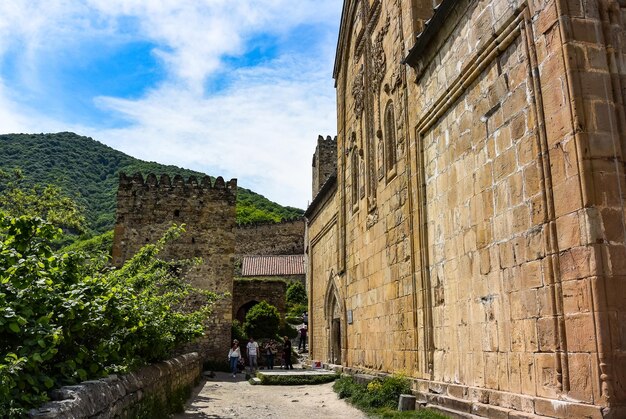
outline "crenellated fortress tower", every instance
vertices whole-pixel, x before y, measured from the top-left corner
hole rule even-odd
[[[114,266],[120,266],[146,244],[155,242],[174,224],[185,224],[186,232],[166,247],[164,257],[179,259],[202,258],[203,262],[188,273],[187,278],[194,286],[221,294],[228,293],[214,308],[208,327],[208,334],[197,348],[205,357],[218,358],[229,344],[232,313],[233,269],[235,242],[237,179],[225,182],[220,176],[213,181],[207,176],[199,180],[192,176],[186,180],[178,174],[172,179],[167,175],[162,175],[159,180],[153,173],[144,178],[140,173],[130,177],[121,172],[117,200],[117,212],[112,257]]]
[[[319,135],[315,152],[312,163],[312,182],[313,198],[316,196],[322,186],[331,175],[336,173],[337,165],[337,137],[328,136],[325,138],[321,135]]]

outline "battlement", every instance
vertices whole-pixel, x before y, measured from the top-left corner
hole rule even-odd
[[[212,181],[209,176],[203,177],[200,182],[193,175],[186,180],[178,174],[172,178],[165,174],[159,177],[151,173],[145,178],[138,172],[131,177],[122,172],[119,177],[119,185],[117,196],[116,222],[113,249],[113,264],[119,266],[145,244],[156,242],[171,224],[187,224],[187,232],[192,242],[184,252],[191,251],[193,257],[204,255],[193,253],[205,243],[212,242],[206,236],[211,227],[217,226],[219,230],[227,231],[229,236],[235,237],[232,231],[235,225],[237,184],[235,179],[225,182],[221,176]]]
[[[227,190],[235,194],[237,189],[237,179],[232,179],[226,183],[220,175],[213,183],[209,176],[204,176],[200,181],[194,176],[190,176],[186,182],[181,175],[175,175],[172,180],[168,174],[162,174],[158,180],[155,174],[151,173],[147,175],[145,182],[141,173],[135,173],[131,178],[122,172],[119,176],[119,188],[128,190],[136,188],[142,188],[149,189],[153,188],[168,189],[176,189],[193,191],[204,190]]]
[[[337,136],[332,137],[328,134],[325,139],[323,135],[319,135],[318,138],[317,142],[318,146],[323,145],[321,146],[332,145],[336,145],[337,141]]]

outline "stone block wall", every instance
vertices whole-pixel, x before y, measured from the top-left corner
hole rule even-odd
[[[76,419],[91,418],[105,419],[119,418],[126,419],[163,417],[172,412],[173,404],[182,405],[199,379],[202,371],[202,359],[198,353],[190,353],[161,363],[145,367],[134,373],[121,376],[111,376],[105,379],[88,381],[72,386],[66,386],[52,392],[53,401],[29,412],[29,417],[42,419],[53,418],[72,418]]]
[[[185,224],[186,232],[167,246],[162,256],[173,259],[201,258],[203,262],[186,273],[186,277],[194,286],[224,295],[214,306],[213,314],[207,321],[207,334],[195,348],[186,347],[200,352],[203,357],[222,358],[224,349],[230,346],[230,330],[232,323],[232,301],[235,240],[235,221],[236,179],[226,182],[219,176],[213,184],[208,176],[199,182],[194,176],[185,181],[180,175],[171,179],[165,174],[158,180],[152,173],[144,180],[140,173],[130,178],[121,173],[118,194],[118,204],[113,247],[113,264],[120,266],[145,244],[155,242],[174,224]]]
[[[337,271],[339,254],[338,205],[336,187],[326,192],[325,196],[318,195],[312,205],[316,208],[309,208],[306,215],[308,223],[307,228],[307,291],[309,299],[309,336],[308,341],[309,353],[314,354],[314,360],[340,361],[338,352],[337,341],[341,341],[341,336],[331,339],[331,327],[334,318],[341,317],[344,310],[338,309],[333,313],[338,302],[343,302],[345,297],[343,293],[344,288]],[[344,348],[346,343],[344,338]]]
[[[345,2],[335,71],[338,99],[338,180],[336,204],[335,225],[320,217],[308,220],[312,322],[310,334],[326,342],[314,343],[312,356],[332,363],[333,317],[341,321],[341,364],[355,371],[409,372],[425,403],[478,416],[618,417],[625,414],[625,327],[626,287],[624,197],[624,68],[625,5],[616,1],[443,0],[433,17],[432,2],[424,0]],[[336,285],[338,304],[327,294]],[[321,236],[336,234],[327,246]],[[337,261],[324,251],[336,252]]]
[[[305,223],[303,219],[299,219],[273,223],[258,223],[238,226],[235,230],[235,238],[236,246],[235,253],[237,258],[247,255],[292,255],[304,253],[304,239]]]
[[[286,293],[287,283],[281,279],[273,279],[267,278],[258,280],[250,279],[243,279],[235,280],[233,291],[233,306],[232,310],[233,319],[236,319],[239,311],[247,304],[264,301],[276,307],[283,319],[286,313]]]

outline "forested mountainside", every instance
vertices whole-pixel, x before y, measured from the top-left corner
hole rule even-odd
[[[19,167],[23,172],[25,185],[50,184],[58,186],[65,194],[73,199],[83,207],[88,226],[94,233],[101,233],[111,229],[115,222],[116,199],[119,172],[124,172],[130,175],[139,172],[145,176],[151,172],[157,175],[166,174],[172,176],[179,174],[186,178],[192,175],[201,177],[206,174],[173,166],[139,160],[103,144],[93,139],[68,132],[50,134],[12,134],[0,135],[0,170],[9,171]],[[262,221],[279,221],[283,219],[292,219],[302,215],[304,211],[291,207],[284,207],[250,190],[238,187],[237,222],[241,224]]]

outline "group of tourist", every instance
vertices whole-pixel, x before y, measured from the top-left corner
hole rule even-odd
[[[256,371],[258,367],[258,355],[262,352],[265,357],[266,365],[267,369],[273,369],[275,357],[279,350],[276,343],[271,341],[267,343],[261,349],[254,338],[250,337],[246,347],[249,372],[252,373]],[[240,364],[243,359],[238,340],[234,339],[228,355],[230,366],[230,370],[235,378]],[[291,356],[292,352],[292,345],[290,339],[285,335],[282,347],[282,367],[286,369],[293,369]]]

